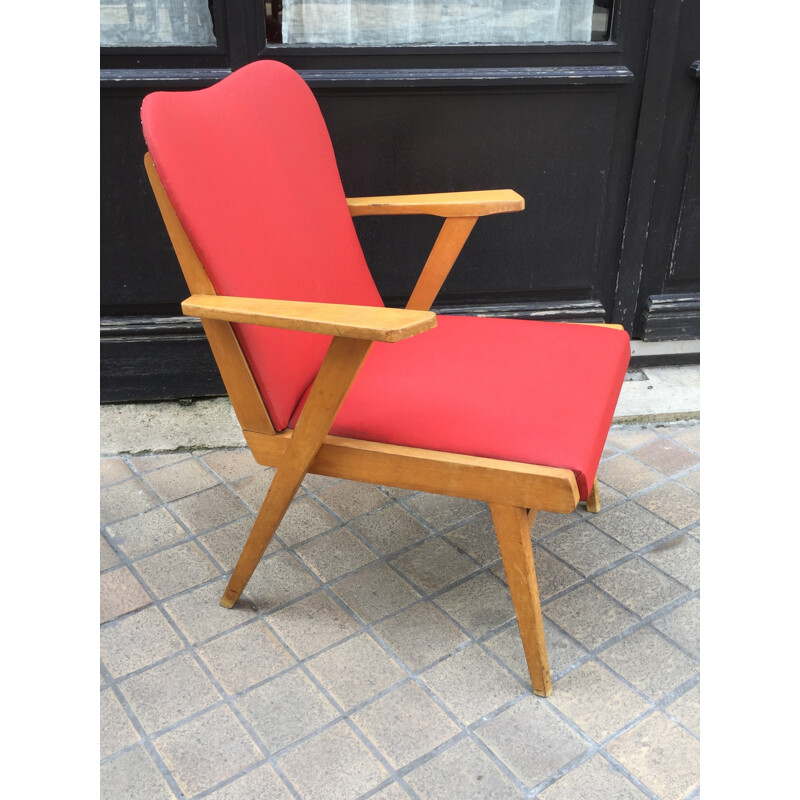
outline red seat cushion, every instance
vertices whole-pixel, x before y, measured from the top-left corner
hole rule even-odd
[[[374,345],[336,418],[330,433],[353,438],[570,469],[575,473],[582,500],[591,490],[630,357],[629,338],[622,330],[592,326],[508,319],[438,316],[437,328],[400,343]],[[307,393],[291,419],[294,426]]]

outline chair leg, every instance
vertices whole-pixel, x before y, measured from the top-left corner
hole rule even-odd
[[[509,506],[490,504],[490,509],[519,628],[534,693],[544,697],[550,696],[552,690],[538,587],[534,563],[530,532],[536,511]]]
[[[601,505],[599,497],[598,481],[596,476],[595,478],[592,489],[586,501],[586,507],[589,512],[596,513],[600,511]]]
[[[371,346],[372,341],[334,337],[294,431],[291,442],[278,466],[266,497],[220,602],[223,607],[232,608],[241,594],[268,546],[290,503],[320,447],[347,392]]]

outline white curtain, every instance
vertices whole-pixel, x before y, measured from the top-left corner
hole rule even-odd
[[[100,0],[100,30],[101,46],[124,46],[215,45],[216,41],[212,29],[212,23],[208,0]]]
[[[284,0],[282,19],[283,43],[382,45],[419,43],[442,44],[473,43],[586,42],[591,40],[593,0]]]

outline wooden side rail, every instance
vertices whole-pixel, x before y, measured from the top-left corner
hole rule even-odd
[[[324,334],[353,339],[387,342],[397,342],[437,326],[434,312],[367,306],[361,306],[211,295],[193,295],[181,303],[184,315]]]
[[[473,217],[524,210],[524,199],[511,189],[498,190],[383,196],[348,198],[347,201],[351,216],[428,214],[443,217]]]

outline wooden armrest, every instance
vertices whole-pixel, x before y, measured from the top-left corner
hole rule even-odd
[[[511,189],[497,190],[387,196],[348,198],[347,201],[351,216],[427,214],[443,217],[473,217],[524,210],[524,199]]]
[[[181,303],[185,315],[330,335],[348,338],[387,342],[400,341],[437,326],[434,312],[380,307],[207,295],[193,295]]]

